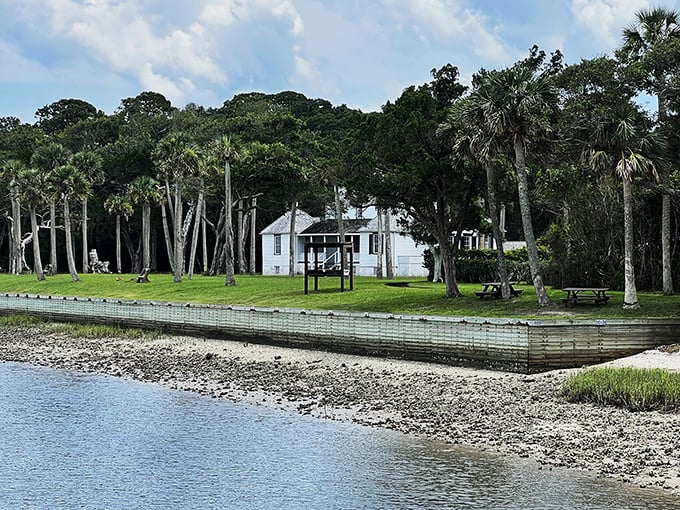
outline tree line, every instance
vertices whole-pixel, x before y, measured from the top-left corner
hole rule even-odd
[[[613,53],[566,65],[561,53],[531,48],[525,58],[504,69],[478,70],[469,87],[460,83],[458,70],[452,63],[432,70],[430,82],[409,87],[377,112],[364,112],[292,92],[239,94],[213,109],[193,104],[177,109],[163,95],[149,91],[124,100],[111,116],[80,99],[64,99],[38,109],[34,125],[9,117],[0,117],[0,150],[3,224],[0,228],[0,245],[10,272],[33,271],[39,280],[58,271],[64,257],[74,282],[87,270],[90,247],[115,255],[114,269],[119,272],[169,268],[176,283],[196,272],[225,275],[225,285],[236,285],[236,274],[257,271],[257,231],[287,210],[293,219],[298,206],[320,216],[330,203],[340,207],[339,189],[356,205],[375,205],[379,211],[398,213],[402,224],[418,241],[436,248],[436,264],[442,267],[447,297],[460,297],[457,274],[462,231],[473,228],[491,233],[495,240],[495,263],[505,299],[510,296],[503,243],[507,238],[525,240],[530,275],[540,306],[550,303],[544,285],[604,285],[625,290],[624,307],[638,307],[637,287],[672,294],[678,244],[678,139],[680,32],[676,10],[657,8],[640,11],[622,33],[622,42]],[[657,109],[645,107],[645,97],[655,100]],[[504,230],[501,211],[508,212]]]

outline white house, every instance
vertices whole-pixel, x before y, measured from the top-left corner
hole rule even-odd
[[[289,274],[289,242],[291,213],[288,211],[260,232],[262,241],[262,275]],[[312,217],[304,211],[298,209],[296,214],[295,231],[297,235],[314,223],[319,221],[319,218]],[[295,259],[298,270],[302,270],[301,263],[304,259],[304,240],[298,237],[296,241],[296,252]]]
[[[344,218],[345,228],[345,242],[353,243],[354,274],[362,276],[376,276],[378,266],[378,223],[376,207],[370,206],[362,209],[348,208],[348,214],[355,217],[352,219]],[[286,212],[271,224],[260,232],[262,240],[262,275],[289,274],[289,250],[290,212]],[[395,276],[416,277],[427,276],[427,270],[423,265],[423,255],[428,246],[418,244],[399,226],[397,216],[391,216],[390,225],[392,253],[391,263]],[[304,243],[337,243],[339,239],[336,219],[323,220],[317,217],[313,217],[304,211],[297,209],[295,228],[295,265],[297,274],[304,274]],[[493,248],[495,244],[492,236],[483,234],[475,230],[464,230],[461,235],[460,248],[464,250],[473,249]],[[328,263],[338,262],[337,248],[329,248],[320,256]],[[504,241],[504,251],[525,247],[525,241]],[[383,252],[383,270],[386,274],[387,261]],[[334,214],[334,209],[329,207],[327,211],[328,216]],[[371,218],[363,217],[369,215],[375,216]]]
[[[353,243],[354,275],[373,276],[377,275],[378,259],[378,219],[358,218],[345,220],[345,241]],[[288,274],[290,211],[261,231],[262,247],[263,275],[281,274]],[[390,224],[390,235],[392,250],[391,264],[395,275],[423,277],[427,276],[427,269],[423,267],[423,253],[427,247],[416,243],[398,224],[396,218],[392,217]],[[296,273],[302,274],[304,261],[304,244],[308,242],[338,242],[337,220],[323,220],[311,216],[303,211],[298,211],[296,219],[296,251],[295,255]],[[328,260],[336,256],[336,250],[330,250],[322,255]],[[383,257],[383,268],[387,267],[388,261]]]

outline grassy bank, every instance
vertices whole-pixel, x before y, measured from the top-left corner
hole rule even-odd
[[[74,337],[89,338],[141,338],[150,339],[158,337],[161,333],[157,331],[135,328],[128,328],[110,325],[81,323],[73,322],[53,322],[34,315],[9,315],[5,316],[0,316],[0,328],[6,327],[17,328],[28,327],[37,328],[46,334],[56,333],[66,334]]]
[[[581,371],[567,380],[563,388],[563,396],[568,400],[574,402],[616,406],[633,411],[648,411],[652,410],[669,411],[676,411],[680,409],[680,374],[660,369],[642,369],[627,367],[618,368],[610,367],[603,367]]]
[[[17,275],[0,274],[0,293],[88,297],[100,297],[137,300],[188,302],[273,307],[380,312],[398,314],[542,318],[571,316],[577,318],[619,318],[680,317],[677,297],[640,293],[641,309],[634,311],[621,309],[622,292],[611,292],[611,299],[608,305],[580,305],[566,308],[559,302],[564,293],[559,289],[549,289],[549,295],[555,304],[543,309],[538,308],[533,288],[529,285],[517,285],[523,291],[522,295],[507,302],[488,298],[480,299],[473,293],[481,288],[479,284],[461,284],[462,298],[446,299],[444,284],[434,284],[423,279],[397,279],[390,281],[367,277],[355,278],[355,291],[340,292],[338,278],[319,279],[320,291],[305,295],[303,291],[304,279],[300,276],[293,278],[274,276],[237,276],[237,286],[225,287],[223,277],[196,276],[180,283],[173,283],[171,274],[151,274],[149,284],[135,284],[136,275],[82,274],[80,282],[73,282],[66,273],[50,277],[39,283],[33,275]]]

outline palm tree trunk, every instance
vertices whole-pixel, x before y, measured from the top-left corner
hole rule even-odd
[[[66,247],[68,268],[73,281],[76,282],[80,280],[76,270],[75,262],[72,238],[72,228],[69,203],[67,197],[64,197],[63,204],[65,241]]]
[[[39,239],[38,234],[39,232],[37,222],[35,207],[30,207],[30,215],[31,227],[33,238],[33,252],[34,270],[36,275],[37,281],[41,281],[45,280],[45,276],[43,270],[41,258]]]
[[[116,215],[116,263],[117,273],[121,274],[122,270],[121,269],[122,264],[121,243],[121,220],[120,215]]]
[[[392,248],[391,229],[391,215],[389,210],[385,210],[384,218],[385,218],[384,224],[385,238],[384,245],[386,264],[386,279],[394,279],[394,269]]]
[[[161,211],[164,236],[168,258],[169,264],[171,268],[171,271],[174,275],[175,271],[174,266],[175,260],[173,248],[170,235],[166,210],[166,203],[161,203]]]
[[[239,200],[238,220],[237,224],[238,230],[238,262],[239,274],[245,274],[247,265],[246,262],[245,250],[246,236],[246,224],[248,220],[248,213],[244,214],[245,206],[245,200]]]
[[[661,230],[662,252],[662,290],[664,295],[670,295],[674,294],[672,271],[671,248],[671,197],[668,191],[669,187],[669,173],[667,169],[662,168],[663,173],[661,177],[662,185],[662,207]],[[658,122],[663,130],[667,119],[668,101],[665,93],[663,91],[657,95],[658,107]]]
[[[250,250],[249,271],[250,275],[255,276],[256,272],[256,249],[257,245],[256,230],[256,221],[257,201],[257,197],[252,197],[251,207],[250,224]]]
[[[289,225],[289,277],[294,277],[296,272],[295,262],[296,235],[295,237],[296,229],[297,201],[293,201],[290,212],[291,215]]]
[[[538,254],[531,216],[528,181],[526,171],[524,139],[517,134],[514,139],[515,164],[517,179],[518,194],[522,221],[525,240],[527,245],[527,251],[531,275],[537,298],[539,306],[546,306],[550,304],[550,300],[545,289],[541,273]]]
[[[12,222],[13,244],[12,269],[14,274],[21,275],[22,267],[22,247],[21,216],[21,210],[19,201],[17,196],[15,195],[11,197],[12,216],[13,220]]]
[[[661,226],[662,248],[662,289],[664,295],[670,295],[674,294],[671,259],[671,198],[668,192],[664,191],[662,197],[662,217]],[[663,189],[668,189],[665,185]]]
[[[335,210],[338,234],[338,242],[343,243],[346,241],[345,234],[345,230],[344,226],[342,204],[341,198],[340,187],[334,184],[334,192]],[[341,268],[345,268],[346,264],[345,260],[346,256],[346,251],[342,246],[340,252],[340,262]]]
[[[82,198],[81,201],[82,212],[81,225],[82,247],[82,273],[88,273],[89,267],[88,261],[89,257],[88,236],[88,198]]]
[[[206,217],[206,203],[204,199],[202,210],[200,211],[201,221],[202,249],[202,274],[208,274],[209,269],[208,250],[207,237],[207,233],[206,226],[207,228]]]
[[[146,203],[143,203],[142,210],[142,264],[143,268],[150,268],[151,259],[150,246],[150,219],[151,211],[150,204]]]
[[[503,245],[503,234],[500,227],[500,219],[496,195],[495,175],[492,162],[488,159],[484,162],[487,184],[487,195],[489,212],[491,219],[493,235],[496,245],[499,279],[501,283],[501,295],[504,300],[510,299],[511,295],[508,274],[507,265],[504,254]]]
[[[50,218],[51,216],[50,225],[50,266],[48,274],[50,276],[57,274],[57,254],[56,231],[56,202],[53,198],[50,202]]]
[[[632,193],[632,184],[630,178],[624,176],[623,181],[624,228],[624,298],[623,309],[637,309],[640,307],[637,296],[633,256],[634,249],[633,230]]]
[[[204,190],[203,185],[203,181],[201,178],[201,188],[200,188],[197,200],[197,208],[196,206],[197,213],[194,219],[194,226],[192,234],[192,240],[190,254],[190,259],[188,269],[188,279],[191,280],[193,276],[195,261],[195,257],[198,244],[199,233],[201,222],[203,206],[203,196]]]
[[[225,164],[225,225],[225,286],[234,286],[236,283],[234,272],[234,237],[233,228],[232,205],[231,173],[230,168],[230,163],[226,159]]]
[[[376,258],[376,276],[378,279],[382,279],[384,275],[383,270],[384,243],[383,236],[383,214],[381,208],[376,208],[377,212],[377,229],[378,243]]]
[[[222,269],[220,257],[223,251],[224,239],[226,235],[224,226],[225,220],[224,208],[221,209],[217,225],[214,229],[215,239],[213,250],[212,260],[209,274],[213,276],[220,274]]]
[[[175,259],[173,275],[173,283],[179,283],[182,281],[183,268],[184,264],[184,241],[182,220],[183,216],[182,191],[182,180],[178,177],[175,182],[175,198],[174,229],[174,251]]]

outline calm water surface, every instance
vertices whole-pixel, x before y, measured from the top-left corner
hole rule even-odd
[[[572,472],[540,470],[533,463],[512,461],[386,431],[296,415],[271,409],[222,401],[139,382],[12,363],[0,364],[0,509],[209,509],[213,508],[254,509],[377,509],[432,508],[575,509],[680,508],[680,499]]]

